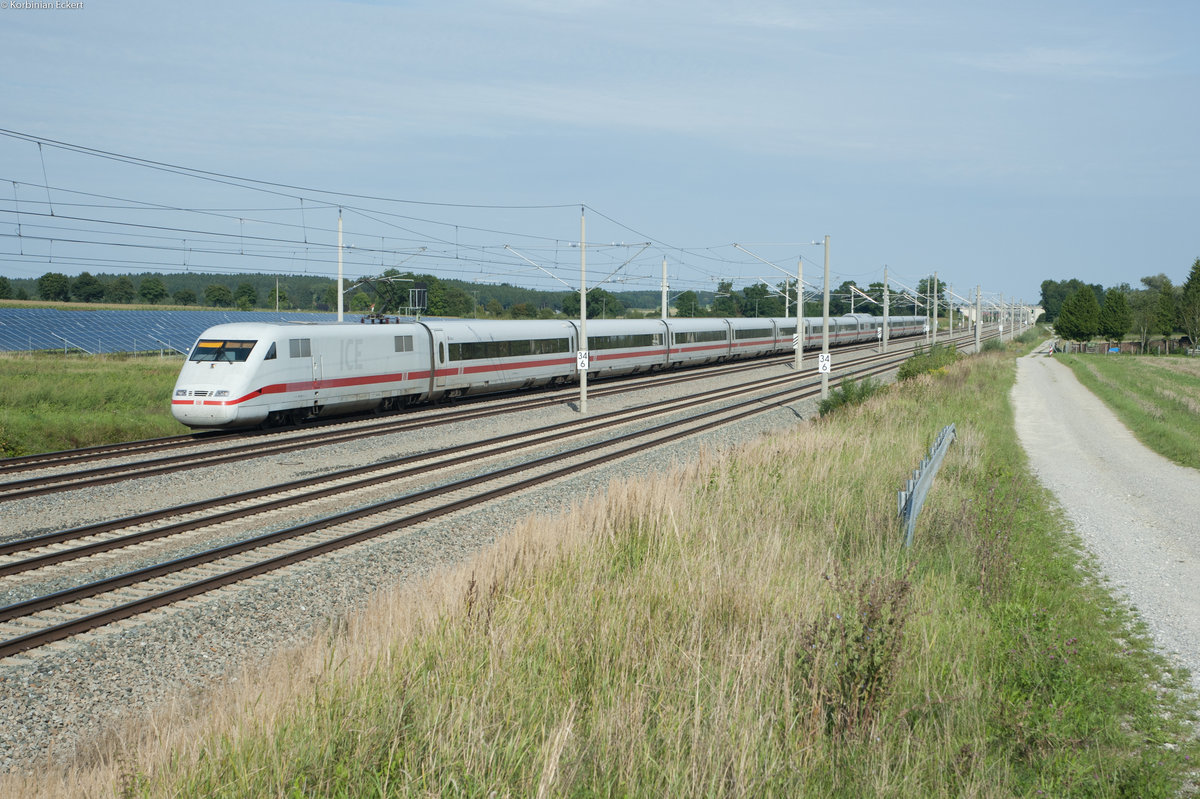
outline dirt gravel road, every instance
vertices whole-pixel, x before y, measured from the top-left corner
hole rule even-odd
[[[1080,384],[1070,369],[1045,354],[1049,346],[1018,360],[1018,377],[1012,393],[1018,437],[1041,481],[1055,494],[1087,547],[1094,553],[1105,575],[1125,594],[1147,624],[1159,648],[1191,671],[1193,685],[1200,689],[1200,471],[1176,465],[1142,445],[1100,400]]]

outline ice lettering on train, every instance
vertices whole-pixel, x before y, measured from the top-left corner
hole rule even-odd
[[[353,339],[347,339],[340,342],[341,368],[343,371],[352,372],[363,371],[365,368],[362,355],[363,341],[360,337]]]

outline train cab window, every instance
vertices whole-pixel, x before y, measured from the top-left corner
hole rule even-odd
[[[257,341],[206,340],[202,339],[196,345],[189,358],[190,361],[210,362],[245,362]]]
[[[273,360],[277,358],[276,351],[276,343],[272,342],[267,353],[264,357],[264,361],[267,360]]]
[[[395,352],[400,353],[413,351],[414,344],[412,335],[404,335],[402,336],[394,336],[394,342]]]
[[[445,363],[445,346],[443,342],[439,342],[438,349],[439,359],[439,363]]]
[[[304,339],[289,339],[290,357],[294,358],[311,357],[311,340],[306,338]]]

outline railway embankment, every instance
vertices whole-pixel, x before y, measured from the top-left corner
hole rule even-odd
[[[914,380],[817,421],[795,423],[728,452],[702,446],[675,466],[628,475],[568,512],[527,518],[470,564],[411,581],[266,667],[246,670],[226,690],[133,730],[87,762],[8,781],[14,791],[164,795],[557,794],[1013,796],[1171,796],[1188,783],[1197,754],[1187,681],[1103,578],[1014,436],[1013,353],[990,353]],[[902,546],[894,493],[939,429],[953,421],[959,431],[921,515],[912,548]]]

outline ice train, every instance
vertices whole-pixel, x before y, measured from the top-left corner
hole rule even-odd
[[[194,428],[237,428],[269,426],[375,409],[390,410],[414,402],[574,381],[578,379],[579,322],[575,320],[500,321],[427,319],[389,323],[325,324],[228,323],[208,328],[194,345],[175,385],[171,412],[181,423]],[[588,377],[629,374],[792,351],[797,324],[794,318],[680,318],[665,320],[589,320],[587,325]],[[878,340],[883,317],[852,314],[830,319],[830,344],[839,345]],[[889,318],[889,338],[917,335],[925,331],[925,317],[901,316]],[[804,348],[821,347],[822,318],[803,318]]]

